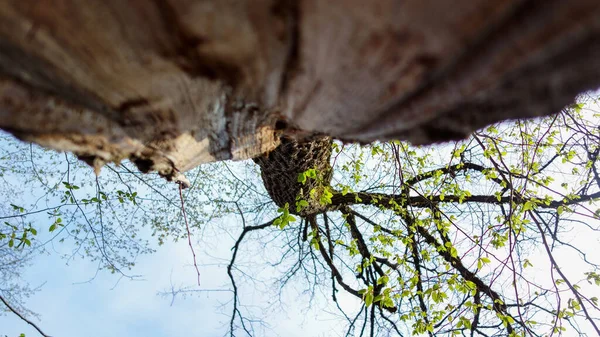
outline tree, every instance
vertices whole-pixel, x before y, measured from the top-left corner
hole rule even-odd
[[[0,2],[0,127],[24,140],[73,153],[99,171],[104,164],[130,159],[137,167],[107,168],[106,178],[91,179],[85,184],[74,183],[77,164],[67,156],[53,178],[39,173],[31,157],[32,181],[44,191],[40,201],[58,195],[60,205],[22,207],[17,204],[1,228],[10,248],[24,249],[38,230],[22,220],[46,211],[52,220],[47,229],[53,236],[76,241],[81,249],[74,252],[95,259],[100,266],[126,277],[138,253],[152,252],[134,224],[144,218],[159,238],[189,238],[192,231],[208,220],[238,212],[244,225],[229,268],[235,296],[231,330],[243,320],[234,280],[237,251],[249,233],[278,226],[288,243],[282,257],[297,251],[300,262],[292,264],[291,277],[301,270],[314,276],[316,283],[332,276],[332,287],[341,289],[367,304],[362,310],[373,334],[380,323],[394,329],[407,322],[407,330],[443,334],[470,330],[481,333],[503,326],[507,333],[532,332],[529,306],[539,309],[550,328],[560,330],[566,317],[580,313],[598,331],[588,308],[597,308],[596,299],[584,297],[571,279],[561,275],[557,285],[522,303],[518,287],[531,281],[516,267],[529,267],[528,260],[513,261],[531,242],[545,248],[556,273],[564,274],[552,254],[554,247],[566,244],[549,224],[566,225],[569,214],[597,216],[581,204],[596,199],[596,140],[593,125],[580,122],[579,106],[547,123],[560,131],[531,138],[523,130],[536,127],[525,121],[502,131],[511,137],[493,134],[494,128],[447,152],[447,162],[433,160],[427,150],[411,148],[402,143],[384,143],[365,148],[343,145],[335,140],[367,142],[406,139],[418,144],[462,138],[475,129],[499,120],[550,114],[570,104],[578,93],[599,86],[600,4],[594,0],[572,2],[482,1],[459,3],[375,1],[366,6],[362,1],[321,2],[317,1],[105,1],[98,3],[65,0],[51,3],[18,0]],[[216,187],[205,183],[206,195],[185,194],[203,207],[188,208],[187,230],[171,227],[165,217],[179,218],[177,201],[134,171],[155,172],[186,187],[203,184],[182,175],[203,162],[254,158],[260,166],[267,193],[249,198],[242,193],[258,191],[257,185],[234,179]],[[546,174],[560,158],[584,175],[584,186],[573,190],[571,181],[557,189]],[[496,277],[497,268],[512,270],[514,296],[493,287],[503,279]],[[540,305],[563,284],[573,295],[566,304]],[[363,169],[374,170],[373,165],[389,168],[377,174],[377,182],[367,186]],[[597,277],[594,261],[586,277],[593,283]],[[211,177],[208,166],[190,174]],[[276,201],[278,213],[268,207],[267,196]],[[131,211],[131,221],[121,221],[125,211]],[[466,235],[480,229],[475,239]],[[463,223],[473,215],[473,225]],[[546,151],[558,150],[548,158]]]
[[[13,216],[0,216],[0,221],[4,222],[0,227],[0,315],[17,312],[27,321],[27,317],[37,317],[38,315],[27,308],[25,304],[26,299],[32,295],[40,288],[41,284],[32,287],[23,278],[24,271],[31,266],[31,259],[35,253],[30,247],[32,238],[37,235],[37,231],[31,223],[27,223],[18,218],[15,222]],[[19,197],[15,196],[9,182],[12,176],[22,173],[15,167],[4,165],[7,158],[7,153],[0,152],[0,192],[0,197],[6,201],[10,200],[14,203],[4,203],[0,207],[2,215],[14,213],[24,213],[25,209],[15,204],[19,202]]]
[[[56,149],[73,152],[98,170],[106,163],[131,159],[141,171],[156,171],[169,179],[186,181],[181,174],[202,163],[228,159],[248,159],[265,153],[277,147],[279,136],[323,134],[346,141],[371,142],[377,140],[405,139],[419,144],[461,138],[478,128],[499,120],[553,114],[572,102],[576,94],[598,87],[600,28],[597,23],[600,7],[597,0],[532,2],[516,0],[483,0],[460,2],[376,0],[365,5],[364,1],[270,0],[220,1],[147,0],[87,2],[64,0],[50,3],[31,0],[13,0],[0,3],[0,127],[22,139]]]
[[[590,331],[600,334],[598,315],[598,298],[581,290],[581,281],[600,286],[598,259],[589,259],[591,252],[572,245],[564,238],[565,232],[574,230],[591,235],[599,230],[597,203],[592,202],[600,197],[600,178],[596,162],[598,153],[597,112],[582,114],[582,102],[561,115],[534,122],[526,121],[491,127],[468,140],[440,149],[414,149],[402,143],[377,144],[365,149],[342,150],[334,145],[334,166],[345,173],[330,181],[329,167],[322,167],[322,156],[311,156],[319,146],[330,147],[330,142],[290,145],[284,140],[278,149],[258,160],[269,196],[279,205],[281,216],[262,225],[245,227],[236,245],[230,268],[235,261],[237,250],[249,232],[277,226],[288,233],[287,249],[282,255],[293,254],[296,261],[283,279],[302,271],[316,276],[315,282],[331,282],[332,298],[336,302],[337,291],[344,291],[364,301],[364,305],[356,316],[348,316],[349,332],[359,330],[358,317],[362,318],[370,335],[405,334],[454,335],[541,335],[562,332],[568,325],[582,334],[578,315],[591,325]],[[577,275],[567,275],[557,256],[565,249],[574,249],[586,263]],[[551,275],[552,282],[542,282],[527,270],[535,265],[544,264],[546,275]],[[552,173],[569,165],[574,175],[586,178],[573,180]],[[271,183],[265,176],[291,181]],[[310,150],[307,156],[301,151],[289,151],[290,147]],[[235,307],[231,317],[238,315],[244,329],[243,319]],[[305,170],[306,162],[312,160],[313,168]],[[297,172],[293,167],[294,163],[303,163]],[[377,174],[371,170],[380,165]],[[292,214],[302,217],[298,222]]]
[[[89,181],[88,186],[76,181],[76,162],[66,160],[66,167],[55,166],[56,171],[67,170],[46,183],[63,199],[62,204],[50,208],[50,230],[79,241],[85,249],[75,254],[87,254],[115,273],[126,275],[131,251],[123,251],[132,238],[145,242],[138,237],[140,224],[148,224],[159,241],[208,235],[209,231],[216,237],[235,231],[237,237],[227,269],[233,295],[229,328],[230,335],[258,335],[255,313],[246,307],[241,292],[245,280],[260,277],[253,268],[260,263],[278,273],[275,290],[282,291],[293,282],[303,282],[309,299],[327,293],[347,320],[346,335],[484,335],[488,336],[566,334],[573,332],[598,334],[600,308],[595,294],[600,285],[599,262],[592,248],[571,243],[574,236],[598,238],[600,183],[598,156],[600,149],[598,100],[585,96],[560,114],[542,119],[494,125],[479,131],[467,140],[433,147],[415,147],[399,141],[362,146],[343,144],[322,136],[302,140],[283,138],[279,147],[255,160],[235,165],[225,162],[203,166],[192,172],[190,186],[183,195],[185,214],[180,207],[177,192],[155,187],[161,180],[145,181],[129,167],[110,168],[105,176]],[[15,210],[11,221],[29,217],[35,209]],[[176,226],[174,220],[186,214],[186,227]],[[131,221],[123,222],[124,215],[132,215]],[[218,222],[235,217],[238,221]],[[262,250],[269,254],[247,253]],[[194,289],[179,289],[180,294]]]
[[[13,249],[5,244],[5,238],[3,238],[4,233],[0,233],[0,237],[3,244],[0,248],[0,296],[9,302],[14,304],[18,312],[34,315],[24,304],[24,300],[33,294],[35,290],[30,287],[27,283],[22,280],[22,273],[25,268],[29,266],[30,256],[25,252]],[[6,309],[4,305],[0,305],[0,309],[3,311]],[[5,312],[0,312],[0,314],[4,314]]]

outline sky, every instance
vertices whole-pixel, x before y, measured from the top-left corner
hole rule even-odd
[[[119,336],[223,336],[227,331],[231,308],[230,291],[205,292],[184,298],[159,296],[156,292],[168,290],[172,285],[191,284],[196,280],[196,273],[192,265],[190,249],[185,241],[174,243],[168,242],[153,254],[141,256],[131,273],[142,276],[139,280],[130,280],[103,271],[96,276],[96,265],[86,260],[75,260],[66,265],[64,260],[56,254],[38,257],[34,260],[33,267],[28,269],[25,277],[32,285],[43,284],[42,289],[27,302],[27,307],[41,315],[41,321],[33,320],[46,333],[55,337],[83,336],[92,337]],[[307,315],[292,307],[286,312],[278,311],[276,319],[269,320],[270,327],[266,335],[297,336],[328,336],[329,327],[337,323],[331,320],[334,316],[321,313],[320,318]],[[201,286],[194,289],[227,289],[228,280],[225,271],[225,265],[212,265],[201,256],[201,248],[196,246],[201,274]],[[0,317],[0,336],[16,337],[21,333],[31,336],[38,336],[35,331],[15,316],[10,314]],[[249,289],[243,296],[247,302],[251,295]],[[229,251],[230,246],[225,244],[224,251]],[[290,295],[290,301],[296,300]]]
[[[129,278],[103,271],[97,272],[97,264],[87,259],[76,258],[66,259],[76,247],[70,239],[62,243],[50,243],[44,254],[35,257],[30,268],[25,269],[24,280],[41,289],[26,301],[26,307],[38,314],[40,319],[31,318],[46,334],[56,337],[70,337],[141,336],[152,337],[175,336],[224,336],[228,331],[232,307],[230,281],[225,271],[237,233],[207,240],[194,240],[194,249],[197,256],[201,279],[200,287],[195,284],[197,277],[190,248],[186,240],[174,242],[168,240],[152,254],[138,256],[135,267],[126,274],[136,276]],[[292,285],[290,291],[286,291],[282,300],[290,304],[283,307],[277,304],[279,299],[266,299],[262,293],[255,293],[252,285],[239,280],[240,298],[247,307],[242,308],[246,313],[256,309],[251,305],[266,305],[267,312],[259,312],[265,320],[266,328],[256,336],[331,336],[330,330],[341,331],[337,313],[328,300],[316,300],[311,310],[296,304],[308,302],[307,295]],[[18,186],[25,186],[22,190],[0,195],[4,202],[19,202],[23,205],[36,203],[40,206],[61,204],[57,197],[42,201],[38,189],[32,188],[17,175],[3,177]],[[23,333],[27,336],[40,336],[35,330],[13,314],[0,315],[0,336],[16,337]],[[182,287],[197,291],[187,296],[179,295],[175,297],[159,294],[173,288],[178,289]],[[38,170],[45,165],[53,165],[53,152],[48,152],[37,159]],[[50,232],[39,230],[35,243],[41,243],[50,238]],[[359,304],[356,300],[340,294],[340,301],[351,306]],[[48,223],[48,217],[44,212],[32,220],[41,224]],[[241,229],[238,218],[223,219],[230,222],[232,226]],[[0,143],[0,148],[11,152],[12,143]],[[265,254],[241,249],[240,254]],[[177,184],[165,185],[177,191]],[[20,146],[20,151],[27,150],[30,146]]]

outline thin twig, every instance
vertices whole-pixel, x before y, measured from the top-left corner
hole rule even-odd
[[[184,200],[182,192],[183,186],[182,188],[182,184],[178,184],[179,186],[179,192],[181,203],[181,207],[186,227],[188,240],[188,243],[193,256],[193,264],[196,270],[197,274],[197,282],[199,287],[200,285],[200,277],[201,277],[199,269],[197,263],[195,251],[194,251],[191,239],[191,234],[187,217],[184,204]]]

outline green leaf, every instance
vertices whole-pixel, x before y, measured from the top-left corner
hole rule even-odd
[[[311,240],[311,245],[315,250],[319,250],[319,248],[320,248],[318,239],[314,238],[312,239]]]
[[[299,212],[306,207],[310,205],[309,204],[307,200],[301,199],[296,202],[296,211]]]
[[[370,293],[366,293],[365,298],[365,304],[368,308],[371,304],[372,305],[374,298],[373,294],[369,292]]]
[[[348,192],[349,194],[350,190],[349,186],[343,186],[342,191],[342,195],[345,196]]]
[[[386,275],[382,275],[384,276],[379,277],[377,281],[377,285],[383,284],[383,285],[387,284],[388,280],[389,282],[389,277]]]
[[[395,305],[392,299],[388,297],[387,297],[383,299],[382,305],[385,307],[389,308],[393,308]]]
[[[456,248],[454,247],[452,247],[450,253],[451,251],[451,256],[455,258],[459,257],[458,256],[458,252]]]
[[[575,103],[573,104],[572,104],[571,108],[574,109],[575,112],[578,113],[583,109],[584,105],[584,103]]]
[[[306,182],[307,178],[306,179],[306,174],[304,173],[299,173],[297,180],[299,182],[303,184]]]
[[[10,204],[13,208],[15,210],[19,211],[20,213],[24,213],[25,211],[26,210],[22,207],[14,204]]]

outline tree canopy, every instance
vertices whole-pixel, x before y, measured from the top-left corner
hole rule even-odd
[[[189,240],[190,255],[202,254],[201,245],[218,244],[219,237],[233,236],[233,245],[228,262],[222,267],[230,279],[229,321],[226,327],[229,336],[265,336],[260,314],[243,295],[246,287],[280,298],[273,306],[290,306],[282,295],[288,287],[299,287],[307,309],[315,298],[335,304],[343,327],[331,335],[362,336],[414,335],[443,336],[497,336],[600,335],[600,308],[598,297],[600,282],[600,261],[594,251],[600,237],[600,162],[600,110],[597,96],[585,95],[559,114],[539,119],[507,122],[481,129],[465,140],[420,148],[398,141],[366,145],[346,144],[323,137],[301,138],[285,137],[278,148],[251,161],[206,164],[189,173],[190,187],[184,191],[154,175],[142,175],[129,164],[106,167],[98,178],[72,157],[20,144],[13,151],[4,146],[0,161],[3,198],[8,201],[0,213],[0,272],[12,266],[5,257],[42,250],[51,242],[70,241],[78,248],[65,258],[87,256],[101,268],[128,278],[139,254],[150,254],[167,240]],[[0,295],[23,310],[27,306],[17,295],[21,289],[0,289]],[[170,295],[195,293],[192,286],[172,290]],[[199,283],[203,277],[201,264],[198,268]],[[11,191],[26,191],[30,198]]]

